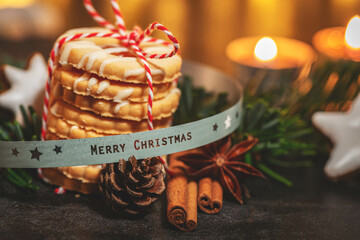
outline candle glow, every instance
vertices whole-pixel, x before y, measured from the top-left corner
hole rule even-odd
[[[349,22],[346,28],[344,27],[333,27],[322,29],[315,33],[313,40],[313,44],[318,51],[327,56],[334,59],[344,59],[359,62],[360,60],[360,15],[354,15]]]
[[[23,8],[29,6],[35,2],[35,0],[15,0],[17,1],[11,0],[1,0],[0,3],[0,9],[3,8]]]
[[[346,29],[345,34],[345,43],[350,47],[354,49],[360,49],[360,18],[357,14],[357,16],[354,16],[349,22]]]
[[[275,42],[272,38],[266,37],[262,38],[257,42],[257,43],[255,47],[254,52],[255,57],[261,61],[269,61],[275,58],[277,54],[277,47]]]
[[[301,68],[313,62],[316,58],[316,54],[310,46],[302,42],[293,39],[274,36],[269,37],[257,36],[252,36],[250,37],[238,38],[229,43],[226,49],[226,53],[230,60],[238,64],[252,68],[271,69],[276,70]]]

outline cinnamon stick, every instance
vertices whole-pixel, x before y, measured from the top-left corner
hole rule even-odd
[[[198,204],[200,209],[204,212],[210,214],[214,214],[219,213],[222,207],[223,195],[223,191],[222,187],[219,182],[208,177],[205,177],[201,179],[200,178],[199,185]]]
[[[176,159],[176,154],[173,154],[170,158],[170,168],[174,171],[175,175],[171,177],[168,175],[167,192],[167,199],[168,203],[167,210],[167,214],[168,220],[171,224],[184,231],[191,231],[195,229],[197,225],[197,199],[198,187],[196,181],[189,181],[184,169],[187,167],[184,164]]]

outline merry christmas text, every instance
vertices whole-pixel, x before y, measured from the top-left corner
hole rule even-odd
[[[180,134],[159,138],[158,138],[151,140],[134,140],[133,145],[134,149],[137,150],[155,148],[163,146],[171,145],[180,143],[191,140],[192,138],[191,132],[187,132],[187,133]],[[91,155],[113,154],[123,152],[121,153],[125,152],[126,143],[122,143],[124,144],[101,145],[96,144],[90,146],[90,151]]]

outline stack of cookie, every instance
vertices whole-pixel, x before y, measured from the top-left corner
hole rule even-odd
[[[121,45],[118,40],[111,38],[90,38],[67,42],[61,47],[52,79],[49,112],[47,123],[46,140],[87,138],[138,132],[148,130],[147,115],[148,96],[149,92],[144,68],[137,57],[127,48]],[[177,108],[180,96],[180,92],[176,85],[176,81],[179,76],[182,60],[176,55],[169,58],[148,60],[152,72],[154,100],[152,112],[154,128],[162,128],[170,126],[173,114]],[[86,193],[97,191],[96,183],[101,166],[80,166],[52,169],[44,169],[43,174],[46,180],[54,184],[62,186],[66,189],[74,190]],[[167,53],[172,50],[172,46],[164,44],[158,41],[142,42],[140,46],[145,52],[158,54]],[[60,37],[77,33],[109,31],[103,28],[72,29]]]

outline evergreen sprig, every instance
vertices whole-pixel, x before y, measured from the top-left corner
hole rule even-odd
[[[288,186],[292,186],[292,182],[278,174],[268,167],[269,164],[284,167],[292,167],[311,166],[313,162],[309,161],[298,160],[301,158],[316,155],[315,144],[309,140],[313,130],[311,126],[297,115],[290,115],[287,108],[280,109],[272,106],[264,99],[259,99],[247,97],[244,102],[247,104],[244,107],[243,121],[240,127],[233,135],[234,141],[238,142],[246,139],[249,134],[259,139],[259,143],[252,150],[252,155],[247,156],[247,161],[261,170],[265,174],[279,181]],[[253,157],[257,161],[252,161]]]
[[[227,97],[227,93],[223,93],[215,94],[207,91],[201,87],[194,87],[192,79],[188,76],[184,76],[182,80],[178,82],[178,87],[181,91],[182,95],[180,99],[179,106],[174,116],[174,125],[186,123],[202,119],[211,116],[224,110],[228,106]]]
[[[22,116],[24,123],[23,125],[16,121],[1,123],[0,126],[0,141],[25,141],[40,140],[41,124],[41,120],[32,107],[29,107],[27,112],[23,106],[20,106]],[[10,169],[8,168],[1,172],[10,182],[19,187],[31,189],[38,189],[38,187],[32,183],[33,180],[31,176],[27,173],[25,169]]]
[[[249,98],[245,100],[246,103],[243,116],[243,121],[240,127],[235,134],[235,141],[241,141],[249,134],[257,137],[259,141],[254,150],[258,152],[265,152],[273,156],[287,156],[291,155],[302,156],[316,155],[314,144],[308,141],[304,141],[304,137],[310,135],[313,131],[312,127],[308,126],[307,122],[303,121],[298,115],[292,115],[288,114],[288,109],[280,109],[275,107],[271,107],[265,99],[253,99]]]
[[[24,124],[21,125],[18,121],[15,120],[10,122],[0,123],[0,141],[27,141],[40,140],[41,125],[41,121],[33,108],[34,107],[29,106],[27,112],[24,107],[21,104],[20,109]]]
[[[264,99],[259,99],[246,97],[241,126],[232,136],[235,143],[243,140],[249,135],[257,137],[259,142],[253,150],[251,154],[246,156],[246,162],[255,166],[265,174],[279,181],[288,186],[292,186],[292,182],[270,169],[266,164],[271,164],[283,167],[311,166],[311,161],[290,161],[289,156],[311,156],[316,154],[314,144],[309,143],[305,137],[312,133],[312,128],[298,116],[288,114],[288,109],[281,109],[270,106],[269,102]],[[229,106],[226,93],[219,93],[209,92],[202,88],[194,86],[192,80],[189,76],[185,76],[183,80],[179,82],[178,86],[182,93],[178,110],[175,114],[174,121],[177,125],[201,119],[213,115],[222,111]],[[253,158],[258,159],[253,162]]]
[[[311,115],[316,111],[321,111],[326,109],[331,104],[336,107],[327,110],[336,111],[346,110],[344,106],[356,97],[360,90],[360,62],[355,62],[347,60],[340,60],[338,61],[329,61],[317,63],[313,68],[310,74],[310,78],[312,85],[308,92],[307,92],[291,107],[293,112],[301,114],[306,119],[310,119]]]

